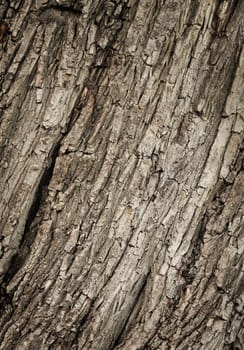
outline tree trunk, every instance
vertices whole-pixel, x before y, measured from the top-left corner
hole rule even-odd
[[[244,195],[243,150],[244,113],[243,94],[243,29],[244,1],[240,0],[82,0],[76,1],[66,0],[5,0],[0,4],[1,108],[0,150],[1,156],[0,192],[1,196],[0,211],[1,215],[0,266],[1,285],[0,350],[60,349],[109,350],[170,349],[241,350],[244,340],[241,326],[243,298],[241,287],[243,255],[243,201]]]

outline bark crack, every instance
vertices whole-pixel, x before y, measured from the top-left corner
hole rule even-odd
[[[42,176],[33,201],[28,214],[23,234],[18,250],[11,260],[10,264],[3,280],[3,283],[8,283],[23,265],[29,253],[31,248],[30,248],[35,239],[35,234],[36,230],[31,230],[31,226],[34,222],[36,218],[36,215],[39,210],[41,205],[45,199],[47,189],[52,177],[56,161],[59,151],[61,142],[59,142],[54,149],[50,157],[50,165],[47,167]]]

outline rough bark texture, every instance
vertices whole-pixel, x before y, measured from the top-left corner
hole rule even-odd
[[[10,30],[0,29],[1,86],[0,171],[1,214],[0,269],[1,282],[0,349],[82,349],[87,350],[192,349],[217,350],[242,349],[243,337],[241,328],[243,300],[242,287],[244,188],[243,157],[243,112],[244,60],[242,19],[244,14],[244,0],[100,0],[62,1],[7,0],[0,3],[0,14]]]

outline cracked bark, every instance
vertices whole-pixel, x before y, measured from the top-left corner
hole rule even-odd
[[[1,33],[0,62],[1,71],[0,184],[1,201],[0,206],[0,306],[0,349],[85,349],[89,350],[190,349],[240,350],[243,343],[242,318],[243,296],[242,292],[243,236],[243,61],[243,1],[148,0],[80,1],[63,0],[17,1],[9,0],[0,5],[1,16],[9,30]]]

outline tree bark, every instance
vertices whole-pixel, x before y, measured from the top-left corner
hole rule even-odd
[[[243,25],[244,5],[243,0],[101,0],[40,0],[10,1],[1,2],[0,51],[1,116],[0,141],[1,166],[0,173],[1,212],[0,267],[1,286],[0,291],[0,349],[62,349],[111,350],[168,349],[241,350],[244,341],[242,327],[243,230],[244,196],[243,150],[244,110],[243,95],[244,77]]]

